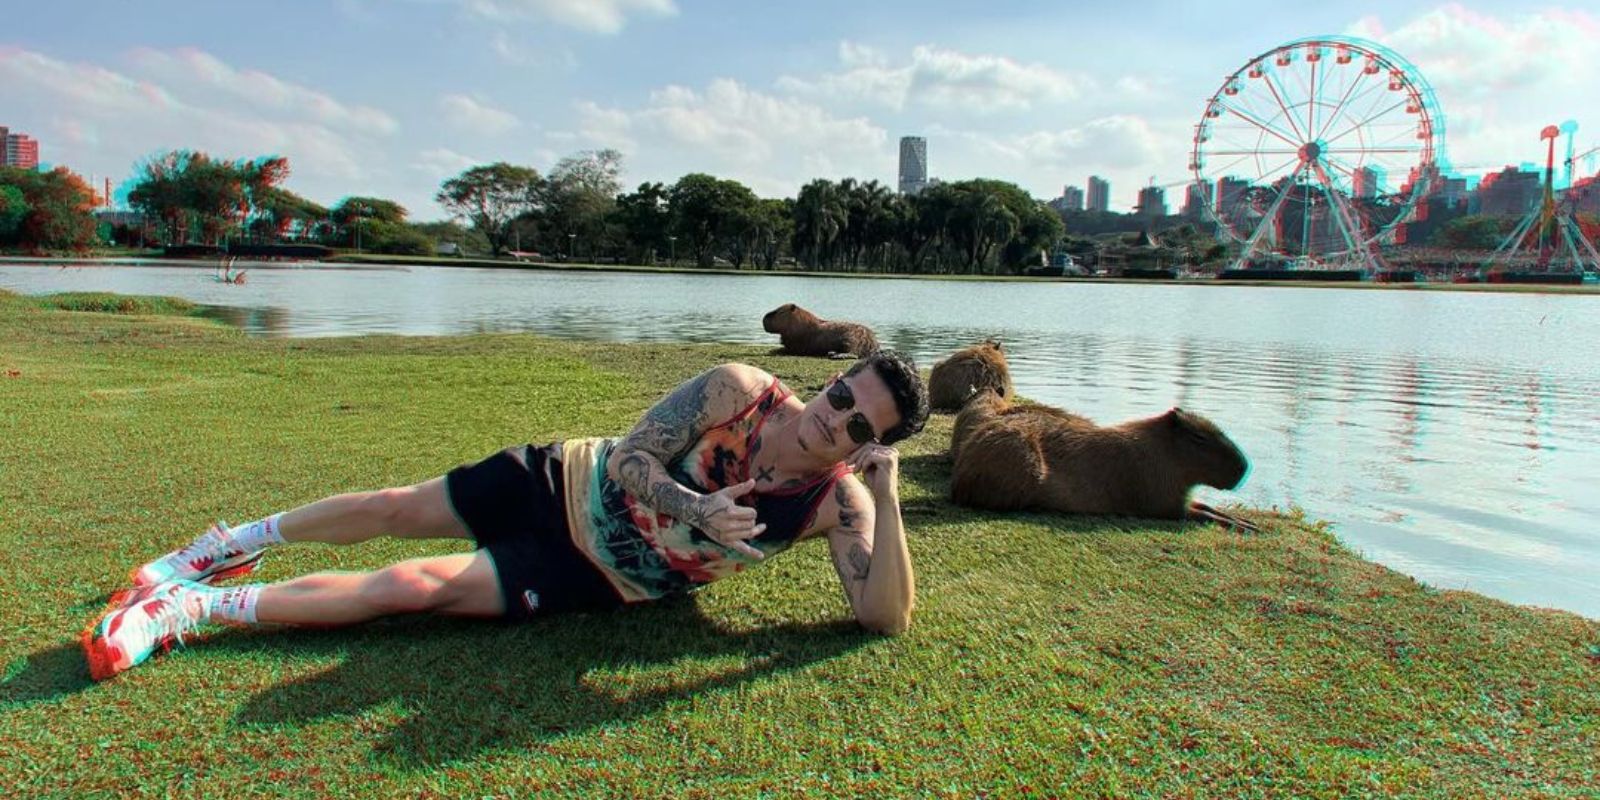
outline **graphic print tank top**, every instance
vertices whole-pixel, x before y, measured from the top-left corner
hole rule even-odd
[[[699,530],[648,507],[607,477],[606,465],[619,439],[573,439],[562,444],[568,515],[573,543],[605,574],[624,602],[640,602],[687,590],[744,569],[757,561],[713,540]],[[733,417],[707,430],[686,452],[665,465],[672,478],[697,492],[710,493],[749,479],[751,448],[769,417],[792,394],[776,378],[761,396]],[[798,487],[753,491],[739,501],[756,509],[758,522],[768,527],[748,543],[769,558],[786,549],[813,524],[818,507],[849,468],[842,464]]]

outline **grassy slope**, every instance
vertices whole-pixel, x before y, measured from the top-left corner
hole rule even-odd
[[[526,336],[255,341],[195,318],[56,311],[0,291],[0,631],[0,782],[11,796],[171,795],[442,796],[551,793],[595,797],[835,794],[1344,796],[1391,793],[1442,796],[1593,796],[1598,791],[1600,624],[1568,614],[1522,609],[1466,593],[1437,592],[1354,556],[1321,527],[1274,516],[1261,537],[1154,524],[969,513],[945,503],[947,416],[903,447],[906,515],[920,585],[917,624],[894,640],[863,635],[852,624],[820,543],[686,600],[616,613],[550,618],[524,627],[409,618],[345,631],[222,632],[102,686],[89,684],[73,638],[135,563],[180,543],[215,517],[254,517],[335,492],[421,480],[513,442],[619,432],[670,384],[719,359],[755,361],[809,393],[837,364],[769,356],[754,348],[576,344]],[[319,568],[364,568],[459,546],[378,541],[354,549],[292,548],[271,553],[262,574],[272,580]]]

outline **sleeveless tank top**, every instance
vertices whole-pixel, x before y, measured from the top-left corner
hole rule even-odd
[[[606,576],[624,602],[638,602],[684,591],[744,569],[757,561],[718,542],[694,527],[655,511],[623,489],[607,475],[606,466],[619,438],[568,440],[562,444],[569,526],[574,545]],[[769,417],[791,394],[776,378],[762,394],[739,413],[706,431],[688,450],[665,465],[672,478],[697,492],[709,493],[749,479],[751,448]],[[754,508],[766,529],[748,543],[769,558],[788,548],[813,524],[818,507],[849,468],[842,463],[800,486],[751,492],[739,501]]]

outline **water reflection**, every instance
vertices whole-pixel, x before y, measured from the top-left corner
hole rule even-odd
[[[1341,537],[1368,556],[1441,587],[1468,587],[1516,602],[1557,606],[1600,617],[1600,502],[1592,484],[1600,469],[1600,362],[1570,343],[1600,341],[1600,318],[1593,297],[1079,284],[1019,284],[556,273],[461,269],[416,269],[400,272],[252,269],[248,286],[227,286],[189,269],[64,269],[0,267],[0,287],[25,292],[96,290],[183,296],[212,307],[207,312],[258,336],[531,332],[578,339],[776,344],[759,326],[762,313],[785,302],[798,302],[827,317],[868,321],[886,344],[910,352],[925,367],[957,348],[991,336],[1002,338],[1019,392],[1109,424],[1182,406],[1216,420],[1253,459],[1251,478],[1237,493],[1201,489],[1204,500],[1298,507],[1334,522]]]
[[[207,305],[202,307],[202,317],[217,320],[238,328],[252,335],[274,337],[288,336],[291,329],[289,309],[277,307],[260,307],[256,308],[229,306]]]

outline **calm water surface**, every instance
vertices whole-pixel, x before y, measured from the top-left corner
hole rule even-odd
[[[521,271],[448,268],[376,269],[256,268],[242,287],[217,283],[208,271],[182,267],[0,266],[0,287],[24,293],[89,290],[178,296],[219,307],[218,315],[258,335],[323,336],[368,333],[427,334],[526,331],[577,339],[774,343],[760,328],[760,315],[783,302],[798,302],[823,316],[868,321],[886,344],[912,353],[923,366],[987,335],[1003,338],[1020,393],[1107,422],[1154,414],[1176,404],[1206,414],[1228,431],[1254,461],[1252,476],[1238,492],[1201,491],[1208,499],[1303,508],[1335,523],[1339,536],[1367,556],[1438,587],[1471,589],[1514,602],[1557,607],[1600,616],[1600,296],[1064,283],[1035,284]]]

